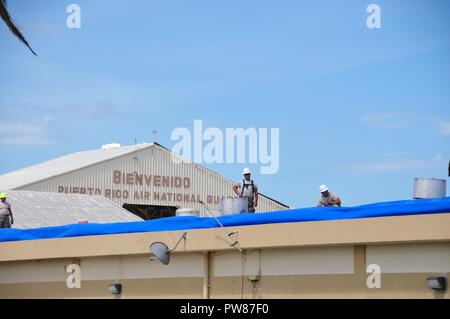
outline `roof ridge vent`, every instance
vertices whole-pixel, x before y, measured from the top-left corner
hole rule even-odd
[[[108,143],[110,144],[105,144],[101,146],[101,150],[106,150],[120,148],[121,146],[121,144],[117,143]]]

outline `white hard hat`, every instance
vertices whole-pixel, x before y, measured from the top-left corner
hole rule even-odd
[[[251,172],[249,168],[244,168],[243,173],[243,175],[250,174],[251,174]]]
[[[324,192],[328,191],[328,187],[325,185],[320,185],[319,189],[321,193]]]

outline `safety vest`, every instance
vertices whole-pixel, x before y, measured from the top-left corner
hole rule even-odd
[[[245,187],[249,185],[247,184],[245,184],[245,180],[244,178],[241,192],[241,196],[243,195]],[[254,190],[254,182],[253,180],[249,181],[251,182],[250,184],[252,188],[252,194],[255,193]]]

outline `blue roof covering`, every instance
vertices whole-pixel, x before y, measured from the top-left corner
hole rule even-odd
[[[450,197],[435,199],[423,199],[386,202],[350,207],[341,207],[305,208],[258,214],[246,214],[228,215],[218,218],[224,226],[238,226],[296,222],[335,220],[411,215],[445,213],[450,213]],[[57,238],[100,235],[181,230],[210,228],[221,227],[213,217],[201,217],[179,216],[148,221],[112,223],[108,224],[79,224],[31,229],[0,229],[0,242]]]

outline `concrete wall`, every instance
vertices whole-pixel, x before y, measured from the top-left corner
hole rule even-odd
[[[407,260],[400,260],[405,269],[394,272],[383,271],[381,277],[381,288],[368,289],[366,282],[369,274],[364,273],[364,250],[370,250],[370,246],[306,248],[271,250],[257,250],[243,255],[238,252],[228,252],[211,256],[210,298],[450,298],[450,293],[436,293],[427,287],[426,278],[433,273],[432,268],[422,272],[411,272]],[[0,298],[112,298],[107,289],[108,284],[122,282],[123,288],[122,298],[203,298],[203,278],[204,270],[202,254],[176,254],[168,266],[163,266],[158,260],[151,261],[148,255],[120,257],[83,258],[78,260],[65,259],[40,262],[34,261],[25,261],[0,266]],[[69,289],[66,285],[66,266],[75,262],[81,266],[81,289]],[[413,249],[410,245],[396,245],[396,251],[406,251]],[[432,245],[449,253],[448,247],[450,243]],[[440,263],[439,268],[449,271],[450,263]],[[361,258],[354,258],[359,253]]]
[[[426,277],[438,273],[447,274],[450,270],[450,214],[424,215],[300,223],[271,224],[260,226],[230,227],[228,231],[238,231],[238,238],[242,253],[230,246],[223,231],[219,229],[191,230],[172,256],[169,265],[165,266],[156,260],[151,260],[147,247],[153,242],[162,240],[171,248],[182,233],[178,232],[145,233],[0,243],[0,298],[113,298],[106,289],[109,283],[123,283],[123,298],[201,298],[205,296],[212,298],[450,298],[450,292],[438,293],[427,287]],[[71,264],[78,264],[81,270],[81,289],[68,289],[66,267]],[[367,281],[372,274],[367,272],[367,265],[376,264],[381,268],[380,288],[369,289]],[[205,282],[209,282],[209,289],[205,290]]]

